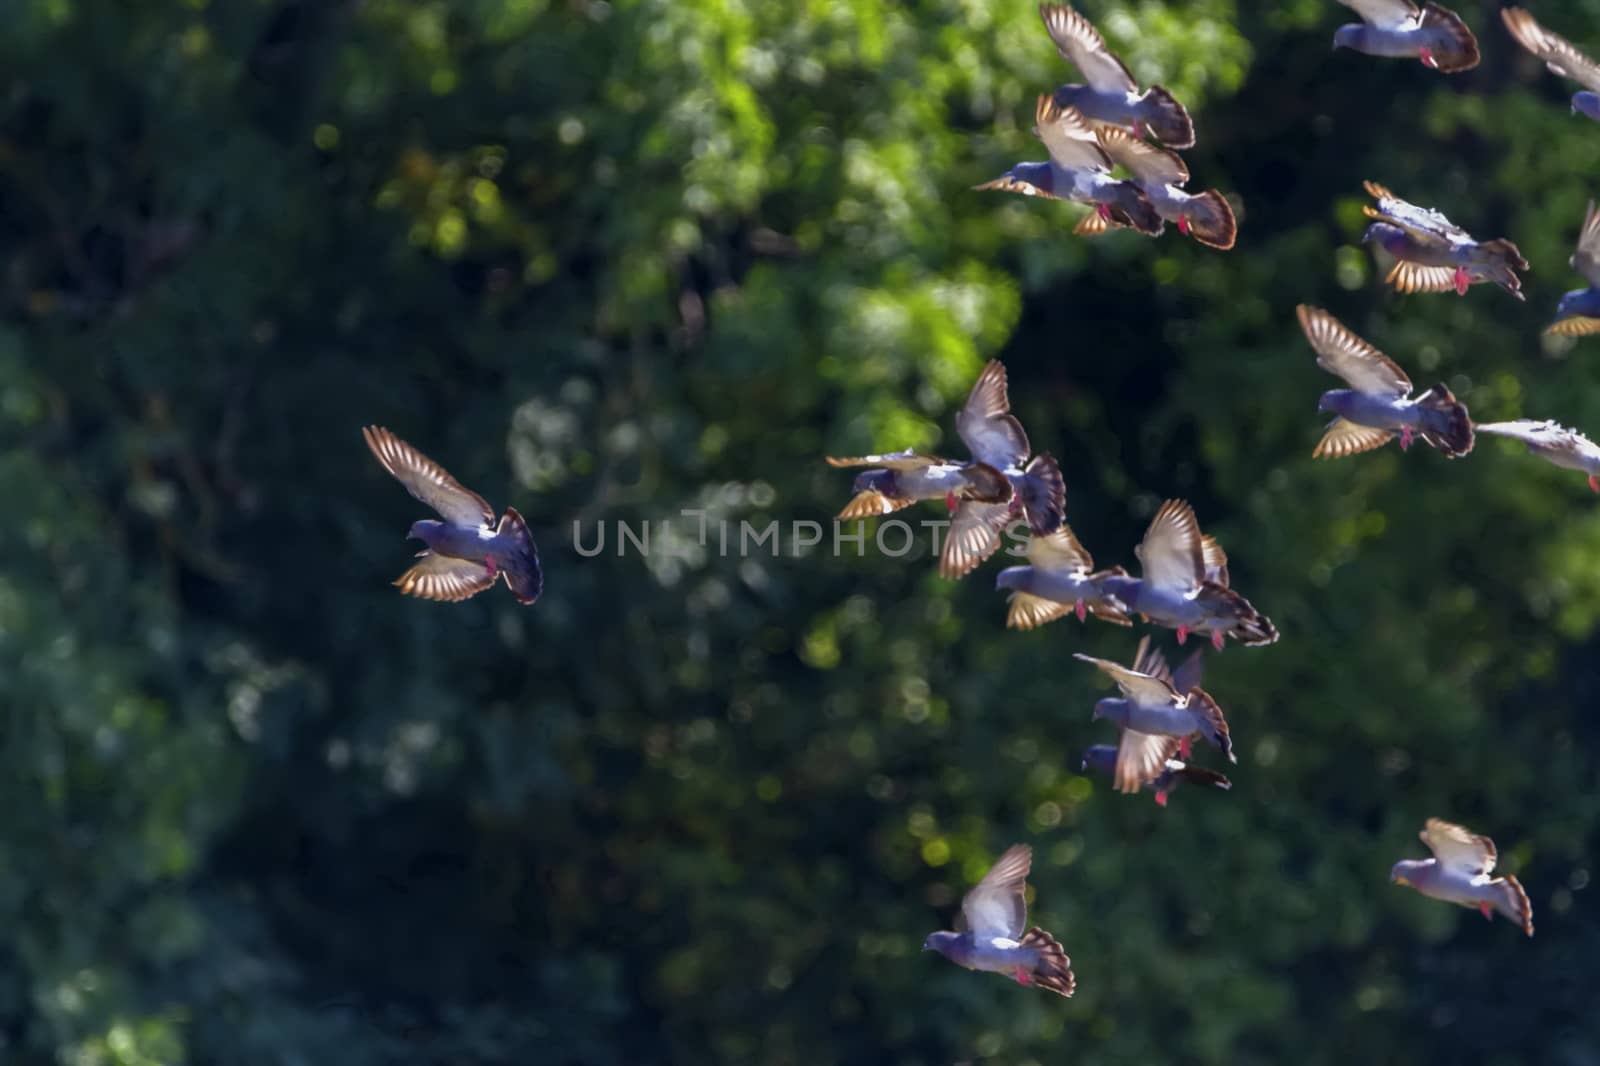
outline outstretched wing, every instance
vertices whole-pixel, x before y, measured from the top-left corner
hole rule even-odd
[[[1015,940],[1020,939],[1026,923],[1025,888],[1031,865],[1031,846],[1018,844],[1007,849],[980,881],[963,899],[962,911],[967,926],[977,938],[1004,937]]]
[[[1375,182],[1366,181],[1363,188],[1378,201],[1376,206],[1365,205],[1363,210],[1367,217],[1387,222],[1403,229],[1415,239],[1436,248],[1449,248],[1465,243],[1473,243],[1470,234],[1454,224],[1440,211],[1420,207],[1398,197],[1385,187]]]
[[[1400,399],[1409,395],[1413,387],[1411,381],[1399,367],[1379,350],[1351,331],[1325,310],[1301,304],[1296,310],[1304,333],[1316,353],[1319,366],[1343,379],[1359,392],[1383,398]]]
[[[1522,47],[1544,62],[1552,72],[1579,82],[1590,90],[1600,91],[1600,65],[1566,39],[1543,28],[1527,10],[1517,7],[1508,7],[1501,10],[1502,18],[1509,31]]]
[[[1177,153],[1150,143],[1119,127],[1103,125],[1096,130],[1097,141],[1112,161],[1125,167],[1141,186],[1181,185],[1188,181],[1189,173],[1183,160]]]
[[[1095,171],[1109,171],[1113,164],[1099,144],[1094,127],[1084,115],[1075,108],[1058,104],[1051,96],[1047,94],[1037,97],[1034,133],[1046,147],[1055,165],[1068,170]]]
[[[1585,218],[1576,249],[1570,260],[1571,267],[1595,287],[1600,287],[1600,211],[1597,211],[1595,202],[1590,200],[1587,207]]]
[[[1039,9],[1040,15],[1060,55],[1079,69],[1088,85],[1100,93],[1131,93],[1137,91],[1137,83],[1125,65],[1108,47],[1102,37],[1089,20],[1069,6],[1058,4],[1042,4]]]
[[[1053,533],[1030,536],[1026,551],[1029,562],[1037,571],[1085,575],[1093,569],[1093,559],[1064,522]]]
[[[1377,28],[1393,30],[1414,28],[1420,23],[1420,10],[1409,0],[1338,0],[1342,4],[1355,10],[1363,21]]]
[[[998,360],[991,360],[979,375],[963,407],[956,415],[957,432],[975,459],[988,464],[1001,471],[1018,466],[1029,457],[1029,443],[1020,422],[1010,413],[1005,366]]]
[[[840,457],[826,456],[825,461],[831,466],[837,468],[859,467],[864,466],[904,471],[922,469],[937,465],[948,465],[950,461],[939,458],[920,454],[908,449],[899,452],[852,457]]]
[[[472,597],[493,585],[496,578],[490,576],[486,566],[482,563],[435,554],[430,551],[423,551],[421,559],[393,583],[405,594],[437,601],[458,602]]]
[[[1073,657],[1094,665],[1113,679],[1125,697],[1144,707],[1156,707],[1172,703],[1176,695],[1169,683],[1159,678],[1133,670],[1116,663],[1075,652]]]
[[[1199,525],[1191,507],[1182,500],[1167,500],[1153,518],[1141,543],[1134,550],[1141,564],[1142,576],[1152,587],[1170,591],[1186,592],[1198,587],[1204,576],[1203,550]]]
[[[367,426],[362,431],[368,447],[386,470],[402,484],[413,497],[426,504],[455,526],[466,528],[483,527],[494,528],[497,517],[482,497],[463,486],[436,463],[385,428],[377,426]]]
[[[1429,818],[1419,836],[1441,864],[1473,876],[1487,876],[1494,868],[1497,858],[1497,849],[1488,837],[1474,834],[1462,826],[1434,818]]]

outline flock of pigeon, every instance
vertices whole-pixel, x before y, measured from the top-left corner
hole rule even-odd
[[[996,588],[1010,591],[1007,626],[1026,630],[1073,614],[1131,628],[1134,618],[1173,630],[1182,645],[1190,634],[1205,635],[1219,652],[1229,637],[1250,648],[1278,639],[1273,623],[1229,584],[1227,555],[1182,499],[1163,503],[1136,549],[1139,577],[1118,566],[1099,571],[1064,519],[1065,484],[1052,455],[1035,452],[1009,405],[1005,368],[994,360],[983,369],[955,421],[969,458],[956,460],[905,451],[827,460],[834,467],[863,467],[840,520],[882,516],[924,500],[944,500],[952,519],[938,560],[941,576],[962,578],[999,550],[1005,531],[1019,519],[1028,528],[1027,564],[1000,571]],[[1167,221],[1198,242],[1225,251],[1236,243],[1237,221],[1228,200],[1218,192],[1187,193],[1188,169],[1175,150],[1194,146],[1194,126],[1184,106],[1165,88],[1140,86],[1089,21],[1067,5],[1048,3],[1039,10],[1052,42],[1086,80],[1037,97],[1035,130],[1050,160],[1022,163],[979,187],[1093,205],[1075,231],[1087,235],[1122,227],[1158,237]],[[1453,459],[1470,453],[1477,431],[1519,439],[1548,462],[1588,474],[1590,488],[1600,493],[1600,447],[1557,423],[1524,420],[1475,426],[1465,405],[1439,384],[1414,397],[1412,382],[1393,361],[1321,309],[1302,305],[1297,316],[1320,366],[1350,386],[1323,393],[1317,407],[1334,415],[1312,455],[1345,458],[1398,440],[1403,451],[1418,437]],[[1116,684],[1119,696],[1098,700],[1092,715],[1118,727],[1117,743],[1086,748],[1082,768],[1108,773],[1119,792],[1151,791],[1160,805],[1183,782],[1229,790],[1227,776],[1189,762],[1196,736],[1236,762],[1222,705],[1201,686],[1202,651],[1197,648],[1175,672],[1145,634],[1130,666],[1077,653]],[[509,506],[502,516],[430,459],[383,427],[364,428],[365,442],[386,471],[443,519],[414,522],[408,536],[425,544],[418,561],[394,583],[406,594],[450,603],[469,599],[503,579],[521,604],[535,603],[544,585],[537,548],[521,515]],[[1370,181],[1366,237],[1396,260],[1385,281],[1401,292],[1467,292],[1472,284],[1493,283],[1519,299],[1526,262],[1509,239],[1477,241],[1438,211],[1417,207]],[[1067,955],[1050,932],[1026,924],[1025,891],[1032,849],[1011,846],[962,901],[962,930],[932,933],[923,944],[964,967],[1007,975],[1069,997],[1076,984]],[[1420,835],[1434,858],[1395,863],[1390,879],[1432,897],[1509,918],[1532,936],[1531,904],[1516,877],[1491,878],[1497,855],[1491,839],[1431,817]],[[1408,0],[1340,0],[1363,20],[1337,29],[1333,45],[1377,56],[1412,57],[1445,74],[1471,69],[1479,62],[1478,42],[1459,16],[1431,2],[1419,8]],[[1501,13],[1512,36],[1553,71],[1587,86],[1572,99],[1572,109],[1600,122],[1600,66],[1518,7]],[[1571,335],[1600,332],[1600,213],[1591,202],[1571,264],[1589,285],[1563,296],[1548,332]]]
[[[1136,549],[1139,577],[1118,566],[1099,571],[1064,519],[1064,481],[1050,453],[1035,454],[1008,402],[1004,367],[996,360],[984,368],[955,421],[969,459],[948,459],[907,451],[826,460],[834,467],[862,467],[840,520],[885,515],[923,500],[944,500],[952,518],[938,563],[941,576],[960,579],[993,554],[1013,521],[1025,520],[1027,565],[1005,568],[996,585],[1010,592],[1007,626],[1026,630],[1072,614],[1130,627],[1134,618],[1175,631],[1181,645],[1190,633],[1206,635],[1219,652],[1230,635],[1246,647],[1272,644],[1278,635],[1270,620],[1229,584],[1227,556],[1182,499],[1163,503]],[[1174,150],[1194,146],[1194,126],[1183,104],[1159,85],[1144,90],[1086,17],[1064,4],[1046,3],[1038,11],[1057,50],[1085,79],[1037,97],[1034,132],[1049,154],[1048,161],[1018,163],[1000,177],[975,187],[1091,205],[1075,232],[1093,234],[1120,227],[1159,237],[1167,221],[1202,244],[1226,251],[1237,241],[1235,212],[1220,192],[1186,193],[1188,169]],[[1590,487],[1600,493],[1600,447],[1554,422],[1524,420],[1475,426],[1465,405],[1441,383],[1418,394],[1401,367],[1322,309],[1301,305],[1297,317],[1321,367],[1349,386],[1324,392],[1317,409],[1334,414],[1312,456],[1337,459],[1369,451],[1397,438],[1403,451],[1418,437],[1453,459],[1471,453],[1477,431],[1519,439],[1547,461],[1588,473]],[[1119,695],[1097,701],[1092,718],[1115,724],[1118,743],[1089,746],[1081,767],[1109,774],[1117,792],[1151,791],[1160,805],[1183,782],[1229,790],[1228,777],[1190,762],[1190,742],[1198,737],[1235,762],[1224,709],[1201,684],[1201,649],[1173,671],[1146,634],[1130,666],[1077,653],[1116,684]],[[1070,996],[1076,984],[1069,960],[1055,936],[1026,922],[1025,894],[1032,849],[1020,843],[1008,849],[963,900],[958,930],[931,933],[923,945],[956,963]],[[1384,281],[1402,293],[1467,292],[1473,284],[1492,283],[1522,301],[1520,272],[1530,268],[1510,239],[1477,240],[1440,212],[1415,205],[1368,181],[1370,225],[1364,236],[1396,261]],[[1419,835],[1434,857],[1395,863],[1390,880],[1430,897],[1503,916],[1533,935],[1531,903],[1515,876],[1491,877],[1498,854],[1491,839],[1432,817]],[[1461,17],[1431,2],[1419,8],[1408,0],[1340,0],[1363,20],[1337,29],[1333,45],[1373,55],[1411,57],[1446,74],[1478,65],[1478,41]],[[1512,35],[1553,70],[1589,86],[1573,98],[1573,109],[1600,121],[1600,67],[1514,6],[1501,13]],[[1550,332],[1571,335],[1600,332],[1600,214],[1591,202],[1571,265],[1589,285],[1562,298]]]

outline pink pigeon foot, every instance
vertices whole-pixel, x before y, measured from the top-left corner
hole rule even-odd
[[[1157,804],[1164,808],[1167,806],[1168,796],[1167,792],[1157,792],[1154,797]]]
[[[1086,615],[1086,606],[1083,600],[1076,601],[1074,610],[1077,618],[1080,622],[1084,622]],[[1591,477],[1591,483],[1594,481]]]
[[[1455,271],[1454,278],[1454,286],[1459,296],[1467,293],[1470,283],[1470,277],[1464,267],[1458,266]]]
[[[1135,119],[1132,126],[1135,137],[1142,139],[1146,136],[1146,126],[1142,121]]]
[[[1226,637],[1226,632],[1219,630],[1215,630],[1211,636],[1211,642],[1216,651],[1221,652],[1224,648]]]
[[[1429,48],[1424,47],[1419,50],[1419,59],[1423,65],[1432,69],[1437,69],[1438,65]]]
[[[1600,493],[1600,479],[1595,475],[1589,475],[1588,482],[1589,487],[1593,492]]]
[[[1018,984],[1025,987],[1031,985],[1031,978],[1027,971],[1021,967],[1017,967],[1015,971],[1015,979]]]
[[[497,573],[495,562],[491,555],[485,559],[486,565],[486,570],[489,578],[494,579]]]
[[[1181,645],[1185,643],[1189,631],[1187,626],[1179,626],[1176,631],[1178,643]]]
[[[1111,216],[1110,209],[1108,205],[1104,203],[1096,203],[1096,212],[1102,220],[1109,221]]]
[[[1190,234],[1190,224],[1186,216],[1180,215],[1177,224],[1180,233],[1186,236]]]
[[[1401,433],[1400,444],[1402,451],[1408,450],[1413,441],[1414,433],[1411,427],[1403,427]]]
[[[952,492],[948,492],[945,499],[945,503],[948,512],[952,514],[957,510],[958,505],[957,496]]]
[[[1191,751],[1191,740],[1188,736],[1180,739],[1179,752],[1180,758],[1186,761],[1189,759]]]
[[[1480,912],[1486,920],[1492,921],[1492,910],[1490,904],[1486,902],[1480,902],[1478,908]]]

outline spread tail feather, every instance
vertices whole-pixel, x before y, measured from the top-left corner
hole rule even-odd
[[[1491,886],[1499,890],[1493,902],[1496,910],[1520,926],[1526,935],[1532,937],[1534,932],[1531,903],[1525,891],[1516,877],[1508,876],[1491,881]]]
[[[1230,762],[1238,762],[1233,753],[1230,732],[1222,710],[1215,700],[1202,689],[1196,688],[1189,692],[1190,707],[1200,723],[1200,731],[1205,738],[1219,749]]]
[[[1168,90],[1161,86],[1152,86],[1145,94],[1142,100],[1142,118],[1154,137],[1167,147],[1175,149],[1191,149],[1196,141],[1192,120],[1186,109]]]
[[[1475,258],[1478,274],[1497,285],[1521,301],[1525,301],[1520,278],[1516,272],[1529,270],[1529,266],[1514,243],[1504,237],[1480,243]]]
[[[1050,453],[1040,453],[1024,469],[1019,495],[1030,529],[1034,534],[1045,535],[1056,531],[1063,521],[1065,492],[1064,478],[1057,462]]]
[[[1467,24],[1455,13],[1430,1],[1424,6],[1420,29],[1437,31],[1448,42],[1446,47],[1440,47],[1432,52],[1436,68],[1443,73],[1455,73],[1472,69],[1479,64],[1480,58],[1478,43]]]
[[[1037,953],[1037,959],[1032,972],[1033,984],[1066,997],[1072,996],[1075,988],[1075,978],[1070,966],[1070,961],[1061,944],[1048,932],[1038,927],[1032,927],[1024,934],[1020,942],[1023,947],[1034,949]]]
[[[1003,473],[990,464],[974,461],[967,471],[968,484],[961,497],[987,503],[1007,502],[1011,497],[1013,490],[1009,481]]]
[[[1419,397],[1417,402],[1423,416],[1422,437],[1449,458],[1459,458],[1471,452],[1475,442],[1473,425],[1466,405],[1455,398],[1446,385],[1438,384]]]
[[[1215,190],[1209,190],[1189,199],[1182,210],[1187,221],[1189,235],[1198,242],[1220,250],[1228,250],[1234,246],[1237,234],[1237,223],[1231,206],[1223,195]]]
[[[513,508],[508,506],[496,530],[496,537],[507,537],[513,548],[513,554],[501,562],[500,569],[515,598],[524,605],[532,604],[541,596],[543,585],[542,570],[536,546],[523,517]]]
[[[1131,181],[1121,182],[1122,193],[1114,204],[1108,204],[1112,222],[1134,229],[1146,235],[1159,236],[1164,230],[1163,220],[1142,189]]]
[[[1257,610],[1245,596],[1212,580],[1202,583],[1200,598],[1209,617],[1225,621],[1231,619],[1233,623],[1229,631],[1242,645],[1248,647],[1269,645],[1279,640],[1279,633],[1269,618]]]

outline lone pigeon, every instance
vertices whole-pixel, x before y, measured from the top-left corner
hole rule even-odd
[[[1196,684],[1180,691],[1174,684],[1163,657],[1151,648],[1148,635],[1141,639],[1133,668],[1079,653],[1073,657],[1095,666],[1115,681],[1122,697],[1100,699],[1095,705],[1092,718],[1109,720],[1123,729],[1113,783],[1118,792],[1135,792],[1160,774],[1169,755],[1167,737],[1181,744],[1197,733],[1219,749],[1230,762],[1236,762],[1227,722],[1217,701]]]
[[[996,589],[1013,589],[1007,619],[1008,628],[1031,629],[1075,612],[1080,623],[1089,612],[1101,619],[1118,625],[1131,626],[1126,607],[1103,591],[1102,583],[1107,576],[1127,574],[1121,567],[1093,573],[1093,560],[1065,523],[1053,533],[1031,536],[1026,549],[1029,565],[1009,567],[997,574]]]
[[[1514,242],[1504,238],[1479,242],[1436,210],[1420,208],[1398,197],[1380,184],[1364,181],[1364,189],[1378,201],[1377,206],[1364,205],[1364,214],[1378,221],[1366,231],[1363,241],[1375,241],[1398,261],[1384,280],[1402,293],[1455,291],[1463,296],[1472,283],[1493,282],[1519,300],[1525,300],[1517,272],[1530,269]]]
[[[1334,35],[1334,48],[1344,47],[1373,56],[1418,58],[1424,65],[1444,73],[1463,72],[1477,67],[1480,58],[1477,40],[1459,15],[1430,1],[1420,9],[1409,0],[1338,0],[1359,13],[1363,23],[1342,25]]]
[[[1236,239],[1237,226],[1232,207],[1216,189],[1193,195],[1179,187],[1189,180],[1188,168],[1176,153],[1147,143],[1114,126],[1103,126],[1096,132],[1099,143],[1110,158],[1130,172],[1162,219],[1176,223],[1180,232],[1205,245],[1222,250],[1232,249]],[[1113,226],[1108,219],[1097,212],[1084,217],[1074,231],[1086,234],[1098,233]]]
[[[962,930],[933,932],[924,940],[923,951],[933,950],[965,968],[1009,975],[1023,986],[1034,985],[1070,998],[1076,985],[1069,959],[1058,940],[1040,927],[1026,928],[1026,880],[1031,868],[1031,846],[1017,844],[1008,849],[975,887],[967,893],[962,904]]]
[[[1346,381],[1352,388],[1326,391],[1319,400],[1318,409],[1336,414],[1313,453],[1314,458],[1340,458],[1375,449],[1399,434],[1402,450],[1408,449],[1416,433],[1451,459],[1469,454],[1474,444],[1473,425],[1467,408],[1441,383],[1412,400],[1413,383],[1395,363],[1324,310],[1300,304],[1297,311],[1303,331],[1317,355],[1318,366]]]
[[[1012,495],[1011,483],[1003,474],[988,464],[974,461],[963,463],[920,454],[908,450],[896,453],[843,458],[825,457],[826,463],[837,468],[864,466],[876,467],[857,475],[852,491],[856,494],[836,518],[843,520],[880,516],[891,513],[921,500],[940,499],[973,499],[985,502],[1008,503]]]
[[[1136,183],[1111,177],[1112,163],[1098,142],[1093,125],[1075,108],[1059,106],[1049,95],[1037,98],[1035,133],[1048,149],[1049,162],[1019,162],[999,178],[973,187],[979,190],[1003,190],[1023,195],[1074,201],[1092,205],[1104,219],[1149,235],[1160,235],[1163,225],[1160,215]]]
[[[1164,808],[1167,804],[1168,795],[1183,783],[1201,785],[1226,790],[1231,789],[1231,782],[1225,775],[1209,769],[1192,765],[1176,757],[1181,743],[1175,738],[1163,738],[1167,750],[1159,774],[1144,783],[1143,789],[1154,793],[1155,802]],[[1084,750],[1080,770],[1092,769],[1100,773],[1115,774],[1123,745],[1128,742],[1129,733],[1124,731],[1121,745],[1092,745]]]
[[[1514,876],[1489,879],[1498,857],[1496,847],[1488,837],[1474,834],[1461,826],[1430,817],[1419,835],[1435,857],[1427,860],[1402,860],[1392,867],[1389,881],[1413,888],[1422,895],[1478,910],[1490,921],[1495,911],[1521,927],[1527,936],[1533,936],[1532,910],[1527,894]]]
[[[951,580],[965,575],[999,549],[1001,532],[1020,512],[1035,535],[1050,533],[1059,528],[1063,520],[1065,485],[1058,463],[1048,452],[1029,458],[1032,449],[1022,425],[1010,411],[1006,370],[1000,360],[991,360],[982,370],[956,420],[957,432],[975,459],[1002,472],[1014,490],[1008,503],[986,502],[973,499],[962,500],[955,509],[941,554],[940,574]]]
[[[1175,629],[1181,645],[1191,631],[1210,633],[1213,645],[1220,650],[1229,634],[1246,646],[1261,646],[1275,642],[1279,635],[1273,624],[1242,595],[1206,574],[1226,575],[1226,558],[1207,566],[1205,541],[1192,508],[1182,500],[1167,500],[1153,518],[1142,542],[1135,550],[1143,571],[1139,578],[1111,573],[1101,582],[1104,591],[1154,623]]]
[[[1589,201],[1576,249],[1568,262],[1589,284],[1587,288],[1571,291],[1563,295],[1558,305],[1556,322],[1546,328],[1545,333],[1573,336],[1585,335],[1600,332],[1600,216],[1594,201]]]
[[[1177,150],[1193,147],[1196,138],[1191,118],[1182,104],[1166,89],[1155,85],[1141,95],[1137,83],[1123,62],[1107,48],[1104,40],[1089,20],[1067,5],[1042,3],[1038,11],[1060,55],[1079,69],[1088,84],[1067,84],[1057,89],[1053,97],[1060,106],[1075,108],[1090,119],[1130,129],[1141,139],[1147,130],[1162,143]]]
[[[532,605],[542,593],[543,577],[536,546],[521,514],[509,506],[496,524],[494,511],[481,496],[463,486],[437,464],[382,426],[363,427],[366,444],[385,469],[414,497],[439,513],[446,521],[420,520],[412,524],[408,536],[427,544],[414,565],[393,583],[405,594],[438,601],[463,601],[492,586],[501,576],[519,603]]]
[[[1571,111],[1600,122],[1600,65],[1565,39],[1543,28],[1527,10],[1515,6],[1502,8],[1501,15],[1507,28],[1522,47],[1544,62],[1549,70],[1558,75],[1578,82],[1586,87],[1571,97]]]
[[[1580,471],[1588,475],[1588,485],[1592,491],[1600,493],[1600,447],[1575,430],[1564,427],[1553,421],[1516,420],[1508,422],[1481,424],[1475,428],[1480,432],[1521,440],[1531,453],[1539,456],[1559,467]]]

